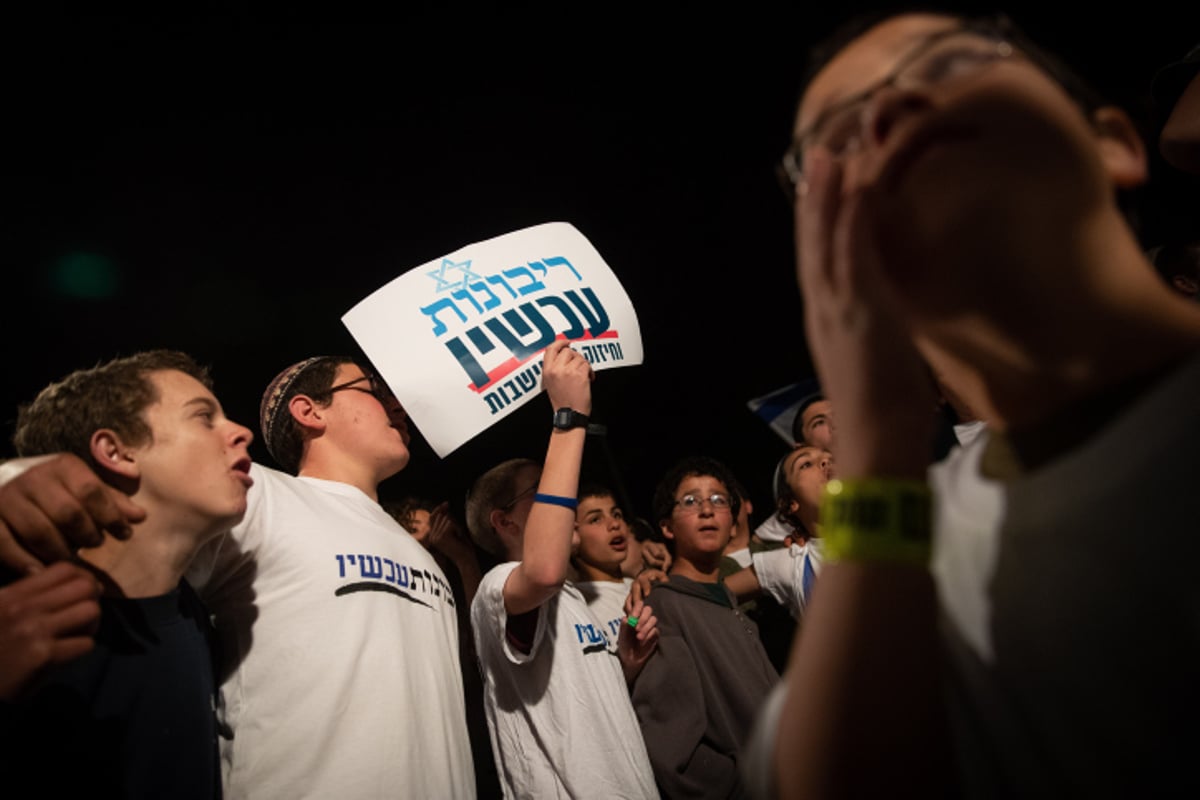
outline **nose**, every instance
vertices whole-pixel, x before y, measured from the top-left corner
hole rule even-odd
[[[404,422],[407,416],[406,412],[395,396],[389,393],[382,402],[390,421],[394,424],[398,424]]]
[[[863,139],[876,147],[884,145],[899,122],[909,116],[920,113],[932,107],[932,101],[928,94],[920,88],[899,87],[894,84],[882,87],[864,101],[864,106],[860,120]]]
[[[232,445],[237,446],[248,446],[253,441],[254,436],[251,430],[244,426],[231,421],[232,430],[230,440]]]

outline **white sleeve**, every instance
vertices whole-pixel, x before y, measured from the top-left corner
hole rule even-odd
[[[529,653],[524,653],[514,647],[507,634],[508,615],[504,606],[503,588],[510,575],[520,562],[503,563],[490,570],[482,579],[471,607],[471,620],[476,642],[476,649],[482,658],[484,653],[499,652],[507,660],[515,664],[525,664],[534,659],[545,636],[546,619],[548,615],[542,612],[547,604],[537,608],[537,622]]]
[[[778,517],[777,513],[772,513],[769,517],[756,527],[754,533],[761,541],[770,542],[783,542],[786,538],[794,533],[792,527]]]

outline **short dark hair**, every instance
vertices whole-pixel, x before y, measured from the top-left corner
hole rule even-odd
[[[794,443],[800,443],[805,441],[803,433],[803,415],[805,410],[814,403],[827,399],[822,392],[817,391],[803,397],[797,406],[797,410],[792,422],[792,438]]]
[[[415,511],[422,510],[432,513],[438,504],[427,498],[416,496],[407,496],[399,500],[382,502],[381,507],[407,530],[411,532]]]
[[[511,502],[518,493],[527,488],[517,486],[517,477],[528,468],[542,470],[542,463],[526,458],[513,458],[496,465],[478,477],[469,489],[465,503],[465,516],[470,536],[477,546],[494,557],[505,558],[505,547],[492,525],[490,518],[491,512]]]
[[[141,444],[152,440],[152,431],[144,416],[145,409],[159,400],[159,391],[149,379],[151,373],[173,370],[189,375],[211,390],[212,382],[208,371],[187,354],[175,350],[158,349],[113,359],[90,368],[75,371],[42,389],[34,400],[19,409],[13,444],[19,456],[31,456],[62,452],[70,452],[82,458],[94,468],[98,466],[91,454],[90,439],[95,430],[110,428],[130,444]]]
[[[807,536],[812,534],[805,528],[798,513],[791,508],[792,504],[799,501],[787,479],[787,460],[806,447],[817,447],[813,445],[803,445],[785,453],[778,463],[775,471],[774,482],[775,513],[777,518],[790,526],[795,530],[802,532]]]
[[[679,461],[668,470],[657,484],[653,497],[652,510],[656,521],[661,525],[670,520],[676,502],[675,493],[682,482],[690,476],[711,476],[721,481],[729,491],[732,516],[736,521],[741,505],[740,486],[733,474],[722,462],[708,456],[689,456]]]
[[[607,485],[594,481],[585,481],[580,486],[577,493],[577,499],[581,501],[587,498],[609,496],[617,499],[616,493]]]
[[[292,417],[288,405],[293,397],[304,394],[321,406],[328,406],[333,400],[329,393],[339,368],[345,364],[357,364],[350,356],[320,356],[297,363],[279,373],[266,388],[260,407],[260,424],[264,443],[272,456],[285,471],[295,474],[299,471],[306,435],[305,429]]]

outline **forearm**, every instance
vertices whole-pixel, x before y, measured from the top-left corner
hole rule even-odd
[[[534,500],[527,520],[523,540],[522,569],[531,580],[544,585],[560,585],[566,576],[571,550],[571,542],[575,521],[575,509],[568,506]],[[536,494],[573,500],[577,497],[580,468],[586,435],[585,429],[574,429],[569,431],[553,431]]]
[[[526,521],[522,539],[521,562],[506,583],[506,608],[509,614],[521,614],[538,607],[559,591],[567,576],[575,518],[574,507],[535,499]],[[568,431],[554,431],[551,436],[544,468],[537,489],[537,494],[574,501],[577,495],[580,466],[586,433],[582,428]]]
[[[728,576],[724,580],[725,585],[733,592],[739,603],[744,602],[760,593],[762,588],[752,564]]]
[[[787,695],[775,742],[775,775],[780,797],[883,796],[896,792],[896,776],[904,775],[904,792],[916,796],[938,795],[944,790],[949,762],[940,691],[935,592],[929,572],[918,567],[872,563],[843,563],[826,566],[789,660]]]

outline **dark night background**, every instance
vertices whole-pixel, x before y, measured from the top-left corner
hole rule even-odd
[[[357,352],[339,317],[362,297],[405,270],[473,242],[546,221],[570,221],[590,239],[623,282],[639,313],[645,348],[644,365],[598,373],[593,417],[609,425],[609,447],[642,514],[658,475],[681,454],[705,453],[729,462],[766,513],[770,473],[785,444],[746,408],[746,400],[810,375],[792,263],[790,213],[772,167],[785,146],[805,47],[855,6],[763,8],[740,4],[672,15],[631,11],[475,12],[448,6],[435,13],[406,9],[395,21],[348,24],[230,12],[194,20],[65,18],[10,23],[3,38],[3,191],[6,228],[1,245],[6,373],[1,401],[5,457],[17,405],[71,369],[152,346],[183,349],[211,366],[227,413],[256,430],[260,391],[282,366],[317,353]],[[1079,63],[1086,75],[1149,127],[1154,123],[1146,95],[1152,75],[1200,39],[1195,12],[1145,5],[1069,19],[1045,3],[1041,11],[1010,10],[1017,23]],[[415,492],[457,504],[474,476],[505,457],[543,454],[549,430],[550,405],[540,398],[439,462],[417,433],[411,467],[381,487],[384,498]],[[1159,205],[1182,190],[1163,179]],[[602,469],[601,450],[592,445],[592,469]],[[257,441],[252,455],[272,463]]]

